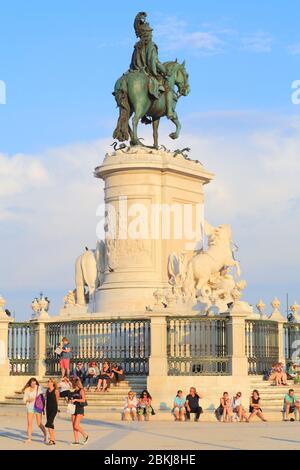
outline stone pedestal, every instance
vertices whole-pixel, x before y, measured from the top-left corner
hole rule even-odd
[[[244,302],[236,302],[233,307],[230,311],[230,315],[228,327],[229,335],[228,341],[228,345],[230,353],[230,375],[239,377],[248,376],[248,360],[245,353],[245,320],[249,314],[249,309],[245,308]]]
[[[102,165],[95,170],[95,177],[105,180],[105,201],[109,233],[106,238],[108,253],[108,263],[103,284],[96,294],[95,311],[103,313],[119,313],[122,317],[130,312],[144,312],[146,306],[153,303],[153,294],[155,290],[169,288],[167,268],[169,255],[174,252],[179,254],[185,251],[188,257],[202,246],[197,245],[197,241],[201,240],[202,230],[204,195],[203,186],[211,181],[213,175],[205,170],[199,162],[185,159],[183,155],[176,155],[171,152],[154,150],[143,147],[135,147],[125,150],[120,150],[106,157]],[[116,218],[115,231],[112,229]]]
[[[12,323],[14,320],[6,315],[6,313],[2,310],[0,310],[0,378],[8,377],[10,373],[10,369],[8,355],[8,333],[9,323]]]
[[[32,320],[32,321],[36,326],[35,334],[34,338],[35,344],[35,354],[36,358],[35,363],[35,375],[40,378],[44,377],[46,372],[46,362],[45,364],[47,350],[46,339],[46,322],[50,321],[50,317],[48,318],[40,318]]]
[[[167,350],[167,331],[166,318],[162,312],[156,314],[152,313],[151,317],[151,354],[149,360],[149,377],[159,377],[168,375]]]

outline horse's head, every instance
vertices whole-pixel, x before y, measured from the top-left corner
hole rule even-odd
[[[189,77],[187,72],[185,68],[185,61],[181,64],[177,62],[177,58],[176,61],[172,62],[168,62],[164,63],[169,75],[173,77],[174,81],[174,83],[176,86],[178,90],[178,97],[181,96],[186,96],[189,94],[190,90],[189,81],[188,82]]]
[[[231,245],[232,233],[231,226],[227,224],[223,224],[215,228],[211,227],[211,231],[209,233],[209,238],[208,242],[210,246],[220,244],[226,244]]]
[[[178,87],[178,91],[179,95],[186,96],[190,93],[189,78],[189,76],[185,68],[185,61],[182,62],[184,63],[178,65],[176,72],[175,81],[176,86]]]

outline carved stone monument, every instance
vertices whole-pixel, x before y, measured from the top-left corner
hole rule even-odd
[[[169,254],[185,252],[188,260],[196,252],[202,248],[202,236],[204,193],[204,185],[210,182],[213,176],[200,163],[186,160],[183,155],[163,150],[157,150],[136,146],[120,150],[106,156],[103,164],[95,170],[95,177],[105,180],[105,199],[107,219],[106,257],[107,261],[102,285],[96,292],[96,312],[112,312],[127,314],[131,312],[146,313],[146,306],[153,304],[154,300],[153,294],[158,289],[170,289],[168,270]]]
[[[128,145],[114,142],[114,152],[107,154],[102,165],[95,169],[95,177],[103,180],[105,184],[105,235],[103,240],[99,240],[95,249],[88,249],[77,258],[75,270],[75,290],[68,293],[61,311],[62,316],[79,316],[86,313],[107,317],[146,317],[150,311],[181,315],[212,315],[233,312],[240,309],[247,315],[254,313],[251,306],[240,300],[247,281],[240,279],[240,267],[235,258],[231,227],[225,224],[215,228],[204,220],[204,188],[214,177],[198,160],[189,157],[190,148],[172,151],[158,144],[158,128],[161,117],[166,117],[175,124],[176,130],[170,134],[171,139],[178,139],[181,127],[176,111],[176,105],[179,98],[188,95],[190,91],[188,74],[184,62],[170,61],[163,64],[159,60],[158,48],[152,38],[152,30],[144,11],[136,15],[134,26],[137,39],[129,68],[116,83],[113,91],[119,110],[119,117],[113,137],[121,142],[129,141]],[[138,137],[138,126],[140,122],[144,124],[153,124],[154,147],[145,146]]]

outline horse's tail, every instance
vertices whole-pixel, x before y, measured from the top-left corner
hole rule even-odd
[[[129,130],[128,126],[130,115],[130,106],[128,97],[127,84],[127,79],[126,74],[116,82],[115,89],[113,93],[115,97],[117,104],[119,108],[119,116],[117,126],[113,134],[113,138],[114,138],[121,142],[129,140]]]

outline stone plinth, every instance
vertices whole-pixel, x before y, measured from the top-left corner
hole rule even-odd
[[[131,312],[144,311],[146,306],[153,303],[153,293],[158,289],[168,288],[168,258],[171,253],[180,253],[184,251],[190,256],[201,247],[196,243],[201,239],[202,231],[204,195],[203,186],[211,181],[213,175],[205,170],[199,162],[188,160],[181,154],[175,154],[171,152],[154,150],[144,147],[134,147],[117,151],[113,154],[107,155],[102,165],[95,170],[95,177],[105,180],[105,205],[108,216],[108,227],[111,234],[116,217],[116,229],[113,236],[108,235],[106,239],[108,264],[102,285],[96,293],[95,311],[103,313],[117,312],[121,315]]]

